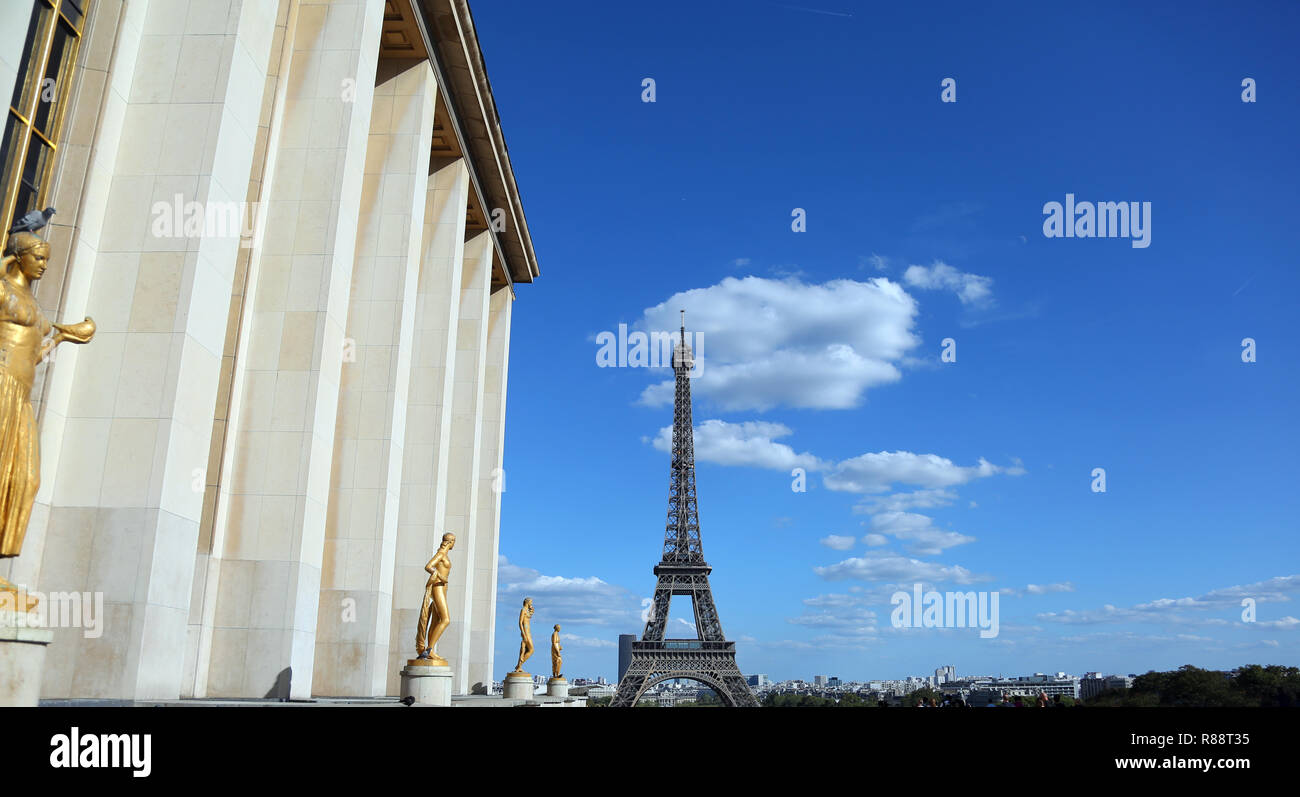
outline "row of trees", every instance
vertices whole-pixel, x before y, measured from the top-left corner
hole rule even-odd
[[[1185,665],[1174,671],[1160,672],[1152,671],[1136,677],[1130,690],[1107,690],[1088,701],[1085,705],[1100,706],[1270,707],[1300,707],[1300,668],[1277,665],[1248,665],[1233,671],[1204,670],[1191,665]]]

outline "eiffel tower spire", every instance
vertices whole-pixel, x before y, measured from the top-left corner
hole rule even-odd
[[[754,706],[758,705],[736,663],[734,642],[726,641],[712,596],[708,577],[712,569],[703,558],[696,493],[690,384],[690,372],[694,365],[694,354],[685,337],[684,311],[679,342],[674,351],[675,394],[673,436],[668,511],[662,559],[654,569],[657,583],[642,639],[633,643],[632,660],[618,687],[612,706],[635,706],[643,692],[660,681],[679,678],[695,680],[713,689],[727,706]],[[689,596],[693,604],[695,639],[665,639],[672,596]]]
[[[693,430],[689,371],[694,367],[693,351],[686,341],[683,309],[680,343],[674,350],[673,363],[675,378],[674,421],[668,511],[663,557],[663,563],[703,563],[696,492],[693,444]]]

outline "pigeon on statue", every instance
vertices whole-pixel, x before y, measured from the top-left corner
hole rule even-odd
[[[33,233],[47,225],[50,219],[56,212],[55,208],[48,207],[44,210],[33,210],[24,215],[21,219],[17,220],[9,232],[14,233],[24,231]]]

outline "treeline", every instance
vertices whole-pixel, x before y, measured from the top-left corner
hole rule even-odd
[[[766,707],[875,707],[877,703],[854,693],[843,694],[839,699],[803,694],[767,693],[761,704]]]
[[[1232,671],[1204,670],[1191,665],[1185,665],[1176,671],[1160,672],[1152,671],[1136,677],[1131,689],[1106,691],[1085,702],[1089,706],[1150,707],[1160,706],[1181,707],[1300,707],[1300,668],[1277,665],[1248,665]]]

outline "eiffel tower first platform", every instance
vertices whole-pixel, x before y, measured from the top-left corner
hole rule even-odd
[[[725,639],[708,580],[711,568],[703,558],[697,510],[689,372],[694,364],[692,349],[685,342],[684,311],[680,344],[674,349],[673,364],[676,381],[669,504],[662,560],[654,569],[657,585],[642,639],[632,643],[632,660],[620,682],[611,706],[634,706],[645,691],[659,682],[681,678],[695,680],[713,689],[726,706],[755,706],[759,705],[736,664],[735,643]],[[664,639],[670,604],[673,595],[691,596],[697,633],[697,639]]]

